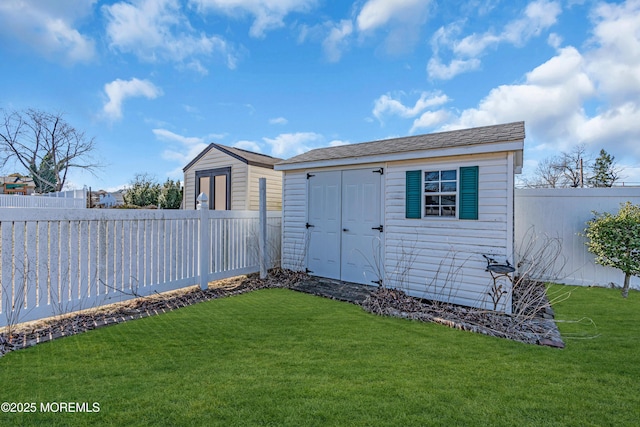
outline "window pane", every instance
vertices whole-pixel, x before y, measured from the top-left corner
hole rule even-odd
[[[455,216],[455,206],[443,206],[441,215],[444,216]]]
[[[455,181],[453,182],[442,182],[441,185],[441,191],[444,192],[455,192],[456,190],[456,183]]]
[[[441,196],[441,204],[444,205],[455,205],[456,203],[456,196],[454,195],[445,195]]]
[[[428,171],[430,172],[425,172],[425,181],[439,181],[439,172],[437,171]]]
[[[199,191],[200,193],[204,193],[207,197],[210,203],[211,199],[210,188],[210,177],[208,176],[203,176],[199,178]],[[199,194],[195,196],[199,196]]]
[[[438,192],[439,190],[439,186],[437,182],[428,182],[426,183],[425,184],[425,192]]]
[[[441,178],[443,181],[446,180],[456,180],[456,170],[447,170],[441,172]]]
[[[440,197],[438,196],[426,196],[425,199],[425,205],[430,206],[436,206],[440,204]]]
[[[214,206],[214,210],[226,210],[227,192],[226,179],[226,175],[216,175],[214,178],[215,189],[214,190],[215,195]]]

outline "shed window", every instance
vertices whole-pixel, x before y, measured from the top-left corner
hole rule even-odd
[[[457,170],[443,170],[441,171],[428,171],[424,172],[424,216],[456,217],[457,185]]]
[[[405,218],[423,218],[432,217],[455,218],[467,220],[478,220],[478,194],[479,172],[478,166],[462,167],[458,169],[415,171],[406,171],[406,199]]]

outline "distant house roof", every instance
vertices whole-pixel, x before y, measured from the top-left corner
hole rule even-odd
[[[20,173],[14,173],[7,176],[0,177],[0,180],[2,180],[2,183],[9,184],[20,183],[24,183],[30,185],[35,185],[32,177],[19,174]]]
[[[480,144],[523,141],[525,137],[524,121],[511,123],[466,129],[405,137],[362,143],[315,149],[278,163],[278,169],[290,169],[285,166],[301,163],[307,163],[386,155],[390,154],[405,153],[448,148],[466,147]]]
[[[193,165],[211,150],[216,149],[249,165],[272,169],[273,169],[275,164],[281,162],[282,159],[234,147],[225,146],[220,144],[211,143],[188,164],[183,169],[184,172]]]

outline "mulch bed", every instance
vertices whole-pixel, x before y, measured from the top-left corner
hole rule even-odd
[[[304,291],[299,285],[314,280],[303,273],[277,269],[270,271],[267,280],[260,280],[258,274],[237,277],[210,283],[208,289],[201,290],[198,286],[137,299],[63,316],[22,324],[0,333],[0,357],[8,352],[25,348],[61,337],[72,335],[110,325],[163,313],[204,301],[241,294],[263,288],[289,288]],[[360,297],[355,303],[372,313],[438,323],[458,329],[534,344],[545,345],[562,348],[564,344],[550,313],[548,302],[531,312],[513,316],[448,304],[420,300],[409,296],[398,290],[378,287],[363,301]],[[348,284],[341,284],[343,291],[349,292]],[[545,292],[541,284],[537,292]]]
[[[536,282],[526,283],[526,291],[514,291],[513,315],[466,307],[434,301],[417,299],[407,295],[401,290],[379,287],[362,305],[364,309],[375,314],[392,316],[441,324],[457,329],[513,340],[525,343],[564,348],[564,344],[559,331],[553,319],[553,312],[546,296],[544,285]]]

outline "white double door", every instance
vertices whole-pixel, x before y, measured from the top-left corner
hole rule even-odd
[[[315,172],[309,175],[308,227],[309,235],[307,266],[312,275],[371,285],[380,280],[382,264],[380,257],[383,238],[383,232],[381,218],[381,191],[382,169],[358,169],[339,171]]]

